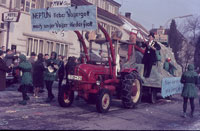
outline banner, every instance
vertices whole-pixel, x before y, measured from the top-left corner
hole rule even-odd
[[[66,31],[69,30],[96,30],[97,28],[97,19],[96,21],[97,15],[97,11],[96,6],[92,5],[86,5],[88,6],[67,7],[63,7],[44,9],[33,9],[30,11],[31,15],[32,31],[50,31],[52,30],[57,31],[61,30],[61,29]]]
[[[176,94],[180,94],[182,92],[183,86],[183,85],[180,81],[181,78],[179,77],[171,77],[167,78],[163,78],[162,82],[162,86],[161,93],[162,97],[164,98],[168,96]]]

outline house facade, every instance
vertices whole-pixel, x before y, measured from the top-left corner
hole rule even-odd
[[[31,9],[35,9],[51,7],[52,0],[0,0],[0,21],[1,25],[0,32],[0,46],[6,46],[7,44],[8,32],[9,34],[8,48],[11,49],[13,46],[18,51],[30,57],[30,53],[34,51],[36,54],[41,53],[45,54],[49,54],[54,51],[61,55],[66,56],[74,56],[79,57],[80,53],[80,45],[76,35],[73,31],[65,31],[59,30],[61,31],[38,32],[33,32],[31,28],[31,24],[30,11]],[[120,29],[123,24],[122,20],[118,16],[120,5],[113,0],[71,0],[71,5],[74,6],[89,5],[93,4],[97,6],[97,20],[108,32],[110,34],[116,30]],[[8,31],[8,23],[2,21],[2,13],[10,11],[16,11],[21,13],[20,18],[18,22],[11,22],[9,32]],[[86,31],[79,31],[85,36]],[[98,34],[102,33],[98,30],[94,31]],[[98,45],[94,48],[100,48]],[[87,41],[87,47],[89,44]]]

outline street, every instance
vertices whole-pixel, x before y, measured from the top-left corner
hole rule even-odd
[[[83,99],[75,100],[71,107],[65,108],[60,107],[57,101],[57,83],[55,83],[53,88],[54,94],[56,98],[52,103],[48,104],[44,102],[47,95],[47,91],[41,94],[39,98],[34,98],[32,94],[29,94],[30,100],[26,106],[19,105],[18,103],[22,98],[21,93],[17,91],[18,85],[13,85],[9,87],[4,91],[0,92],[0,129],[13,130],[90,130],[94,129],[103,130],[143,130],[177,130],[181,129],[188,130],[195,130],[200,129],[200,119],[199,110],[198,99],[195,99],[196,108],[195,113],[193,118],[189,118],[190,106],[188,102],[188,110],[187,108],[188,118],[181,118],[182,112],[182,97],[179,95],[174,95],[171,100],[163,99],[158,99],[157,103],[153,104],[148,103],[144,100],[139,104],[137,108],[133,109],[125,109],[123,108],[120,100],[113,100],[111,107],[108,113],[104,114],[97,113],[95,105],[89,105]]]

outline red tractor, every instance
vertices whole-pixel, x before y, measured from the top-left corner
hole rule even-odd
[[[58,94],[58,101],[61,107],[69,107],[73,103],[74,97],[74,91],[78,91],[78,96],[82,98],[86,101],[96,103],[96,108],[98,112],[103,113],[108,112],[111,104],[111,100],[113,96],[118,96],[117,98],[121,99],[122,103],[125,108],[131,108],[136,106],[140,102],[142,93],[142,81],[137,70],[133,68],[125,69],[118,73],[116,73],[116,54],[113,42],[108,34],[104,28],[99,24],[98,26],[105,36],[105,40],[94,40],[93,42],[103,45],[107,46],[107,50],[106,55],[107,55],[106,60],[102,61],[92,60],[88,53],[87,48],[82,35],[77,31],[75,31],[82,46],[84,51],[84,56],[86,61],[82,63],[75,66],[74,69],[74,73],[68,75],[69,82],[70,84],[63,85]]]

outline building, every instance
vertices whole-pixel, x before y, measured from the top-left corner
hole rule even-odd
[[[36,54],[41,53],[45,54],[49,54],[53,51],[55,51],[59,54],[64,55],[68,54],[70,47],[73,43],[65,40],[61,35],[56,35],[55,32],[32,32],[31,26],[31,22],[30,13],[29,14],[30,9],[41,8],[45,8],[50,6],[50,1],[48,0],[10,0],[12,1],[5,0],[1,0],[0,7],[1,8],[0,13],[0,18],[2,18],[2,13],[10,11],[9,10],[9,6],[11,11],[20,11],[21,15],[20,16],[19,22],[11,22],[10,27],[8,48],[11,48],[12,46],[16,46],[16,50],[20,52],[29,56],[31,52],[35,52]],[[2,31],[0,34],[0,44],[6,46],[7,32],[8,31]],[[7,30],[7,24],[8,23],[4,22],[5,27],[4,25],[5,30]],[[70,36],[68,32],[64,34]]]
[[[168,46],[168,33],[169,29],[164,29],[163,26],[159,26],[161,27],[157,29],[153,29],[149,32],[153,32],[155,35],[155,41],[161,42],[163,44],[167,46]]]
[[[45,54],[49,54],[53,51],[56,51],[58,54],[66,56],[74,56],[79,57],[80,53],[80,45],[78,39],[73,31],[63,31],[37,32],[32,32],[31,26],[30,9],[43,8],[51,7],[52,0],[0,0],[0,20],[1,24],[0,33],[0,46],[6,46],[7,40],[7,23],[1,20],[3,12],[14,11],[20,11],[21,15],[20,16],[19,22],[11,22],[10,27],[8,48],[16,47],[16,50],[28,56],[34,51],[36,54],[41,53]],[[113,0],[71,0],[71,5],[74,6],[88,5],[95,4],[97,7],[97,16],[98,16],[97,20],[110,34],[114,31],[120,28],[124,24],[118,16],[119,10],[121,5]],[[100,34],[99,29],[95,33]],[[83,37],[86,31],[82,31]],[[95,46],[96,49],[101,47]],[[89,43],[86,44],[89,46]]]

